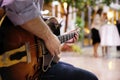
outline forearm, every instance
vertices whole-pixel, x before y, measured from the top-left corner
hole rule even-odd
[[[45,41],[48,40],[49,40],[54,36],[50,34],[53,34],[50,29],[48,25],[43,21],[41,17],[37,17],[33,19],[28,21],[28,22],[25,23],[21,25],[21,27],[30,32],[37,36]]]

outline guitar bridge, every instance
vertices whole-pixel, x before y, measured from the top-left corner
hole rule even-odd
[[[31,62],[31,58],[30,49],[30,45],[28,41],[26,44],[25,42],[25,47],[27,55],[27,63],[30,63]]]

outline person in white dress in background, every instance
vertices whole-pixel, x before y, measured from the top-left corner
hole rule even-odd
[[[111,23],[108,23],[107,14],[108,13],[103,13],[103,17],[102,15],[103,18],[102,18],[105,23],[102,23],[104,24],[100,27],[100,31],[98,32],[100,32],[100,36],[101,40],[100,44],[102,47],[102,52],[103,56],[107,55],[108,53],[108,47],[117,46],[119,46],[120,44],[120,38],[116,25]]]

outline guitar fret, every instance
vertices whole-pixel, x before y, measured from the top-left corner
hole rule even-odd
[[[61,36],[58,36],[58,38],[62,44],[62,41]]]
[[[71,38],[72,34],[73,33],[71,33],[68,38],[69,40]]]
[[[63,42],[67,41],[66,36],[65,34],[63,37]]]
[[[61,43],[63,43],[63,36],[61,36]]]
[[[65,36],[62,37],[62,42],[66,41],[64,39]]]
[[[64,41],[67,41],[68,40],[65,36],[64,39]]]
[[[66,37],[68,41],[68,38],[69,40],[70,34]]]

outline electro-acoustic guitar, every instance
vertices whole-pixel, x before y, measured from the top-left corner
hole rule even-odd
[[[2,24],[0,28],[0,73],[3,79],[4,80],[38,80],[38,77],[39,79],[41,73],[47,71],[51,65],[52,62],[56,62],[56,64],[59,60],[59,57],[57,56],[51,56],[49,52],[46,48],[44,43],[43,40],[26,31],[19,26],[14,26],[10,20],[6,17],[5,17]],[[60,28],[61,24],[59,24],[56,18],[52,17],[50,18],[45,20],[52,32],[57,36],[61,43],[62,43],[74,37],[75,33],[76,32],[68,33],[70,34],[61,35],[60,37]],[[46,66],[48,67],[45,67]]]

